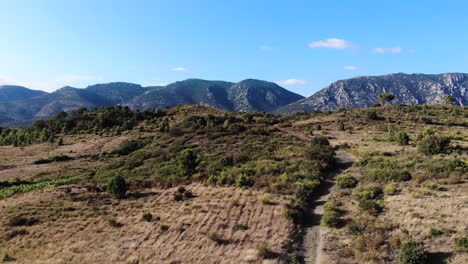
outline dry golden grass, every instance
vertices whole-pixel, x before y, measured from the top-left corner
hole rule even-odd
[[[35,216],[40,222],[32,226],[22,228],[27,230],[28,234],[8,239],[4,237],[0,238],[0,254],[7,253],[17,259],[19,263],[234,263],[259,262],[256,247],[262,243],[267,243],[268,249],[276,253],[284,253],[294,227],[283,215],[284,200],[269,194],[270,203],[266,206],[258,201],[261,191],[228,187],[205,187],[198,184],[193,184],[185,187],[195,193],[195,198],[179,202],[174,201],[173,195],[177,188],[162,190],[145,190],[141,198],[131,198],[118,202],[109,198],[105,193],[94,193],[80,186],[62,187],[52,190],[34,192],[0,201],[2,230],[6,233],[19,228],[6,225],[7,218],[22,213]],[[153,217],[150,223],[142,219],[144,213],[151,213]],[[114,227],[109,224],[109,219],[113,219],[122,227]],[[236,224],[247,225],[247,230],[236,230]]]

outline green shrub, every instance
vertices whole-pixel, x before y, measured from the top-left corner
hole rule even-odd
[[[379,118],[376,112],[374,111],[368,111],[367,114],[367,118],[371,120],[378,120]]]
[[[445,137],[433,135],[426,135],[418,142],[417,147],[418,152],[428,156],[447,152],[450,144],[450,139]]]
[[[238,175],[235,180],[235,186],[238,187],[249,187],[254,185],[254,181],[251,176],[250,176],[245,173],[242,173]]]
[[[123,224],[118,222],[115,218],[108,218],[107,221],[110,226],[114,227],[119,228],[123,226]]]
[[[3,262],[12,262],[16,261],[16,259],[8,254],[6,252],[2,259]]]
[[[31,226],[39,222],[40,221],[33,217],[15,216],[9,219],[7,223],[8,226],[16,227],[19,226]]]
[[[177,157],[178,164],[182,174],[181,176],[184,177],[189,178],[193,176],[196,173],[197,167],[199,163],[197,155],[190,149],[186,149],[181,152]]]
[[[339,122],[338,130],[343,131],[345,130],[345,126],[343,122]]]
[[[236,224],[235,223],[234,230],[238,231],[239,230],[247,230],[248,228],[248,226],[244,224],[238,224],[240,223]]]
[[[391,183],[389,184],[388,184],[384,187],[383,192],[386,195],[393,195],[397,193],[397,188],[395,184]]]
[[[334,148],[330,144],[327,138],[321,136],[317,136],[312,139],[310,145],[307,149],[306,155],[309,160],[318,161],[321,167],[320,170],[325,170],[329,168],[334,162],[335,152]]]
[[[121,199],[125,197],[128,187],[126,181],[122,176],[118,175],[111,178],[108,182],[107,189],[110,194],[114,197],[118,199]]]
[[[328,202],[324,205],[323,214],[321,220],[321,225],[323,226],[335,228],[339,226],[341,222],[339,216],[339,212],[335,205],[332,203]]]
[[[153,217],[154,216],[150,213],[148,212],[144,214],[143,213],[142,219],[148,222],[152,222],[151,221]]]
[[[73,160],[73,158],[62,154],[60,155],[54,156],[50,158],[46,159],[41,159],[34,161],[34,164],[38,164],[36,165],[42,164],[46,164],[54,162],[63,162]]]
[[[266,194],[264,194],[260,196],[259,199],[260,203],[264,205],[269,205],[271,202],[269,196]]]
[[[440,185],[439,184],[435,182],[429,181],[430,182],[426,182],[424,186],[426,189],[431,190],[438,190],[440,189]]]
[[[392,181],[406,181],[411,179],[411,175],[408,169],[404,167],[403,162],[399,160],[392,157],[388,157],[379,155],[376,155],[365,158],[362,162],[362,165],[364,165],[365,175],[368,178],[375,180],[387,182]]]
[[[399,131],[396,136],[396,140],[399,145],[408,145],[409,143],[410,138],[409,138],[408,134],[404,131]]]
[[[423,248],[423,246],[422,242],[409,238],[403,242],[402,247],[400,258],[400,263],[403,264],[425,264],[427,260],[427,255]]]
[[[117,148],[112,151],[112,154],[115,154],[121,156],[127,155],[137,150],[142,148],[151,142],[152,138],[141,138],[143,139],[128,140],[121,143]]]
[[[297,203],[304,206],[308,206],[312,201],[313,195],[314,197],[315,192],[320,185],[320,182],[317,180],[304,180],[306,181],[298,182],[296,186],[294,194],[294,198]]]
[[[357,183],[357,181],[354,177],[350,176],[342,176],[337,179],[337,184],[339,188],[343,189],[348,188],[352,188],[356,187]]]
[[[262,243],[256,246],[258,254],[258,256],[262,259],[267,259],[273,257],[273,253],[269,248],[268,244],[264,243]]]
[[[455,241],[456,246],[458,250],[467,252],[468,250],[468,237],[460,237],[462,238],[457,238]]]

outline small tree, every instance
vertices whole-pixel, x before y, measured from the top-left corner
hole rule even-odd
[[[386,104],[384,103],[389,103],[396,97],[393,94],[389,93],[380,93],[378,96],[380,101],[381,101],[384,106]]]
[[[189,178],[190,177],[194,174],[195,174],[197,166],[198,166],[198,159],[196,154],[190,149],[186,149],[181,152],[178,156],[178,161],[179,167],[181,170],[182,175],[181,176]]]
[[[399,145],[408,145],[409,143],[409,138],[408,134],[404,131],[399,131],[396,136],[396,140]]]
[[[128,187],[126,181],[122,176],[118,175],[109,180],[107,188],[108,192],[114,197],[118,199],[120,199],[124,198],[128,189]]]
[[[441,136],[428,134],[428,135],[423,136],[419,142],[418,143],[417,148],[418,152],[422,153],[429,156],[429,155],[433,155],[447,152],[449,148],[451,140],[449,138]]]
[[[403,242],[401,255],[400,258],[400,263],[403,264],[422,264],[427,263],[427,256],[423,248],[422,242],[410,238]]]
[[[444,98],[444,100],[445,104],[450,105],[451,105],[455,102],[455,98],[453,96],[449,95],[445,95]]]

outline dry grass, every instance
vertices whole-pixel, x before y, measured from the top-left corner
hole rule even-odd
[[[95,193],[81,187],[61,187],[57,189],[29,193],[0,201],[1,214],[2,231],[13,229],[6,225],[7,218],[17,214],[35,215],[39,219],[39,223],[25,228],[28,233],[9,239],[5,237],[0,238],[0,255],[6,253],[17,259],[19,263],[229,263],[258,262],[256,246],[268,241],[269,250],[278,253],[283,253],[293,229],[292,224],[282,216],[284,200],[270,194],[270,199],[273,203],[267,206],[262,205],[257,199],[263,192],[237,188],[204,187],[196,183],[186,187],[195,194],[195,198],[180,202],[173,201],[173,194],[177,188],[162,190],[146,190],[141,194],[142,198],[130,198],[119,203],[108,198],[106,193]],[[149,212],[154,216],[150,222],[142,220],[142,216]],[[122,226],[116,227],[108,224],[110,217]],[[240,223],[249,227],[245,231],[235,227]]]

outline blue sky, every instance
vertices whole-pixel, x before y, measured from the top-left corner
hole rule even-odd
[[[18,84],[37,89],[52,91],[66,85],[84,87],[89,84],[117,81],[135,82],[144,85],[157,85],[190,78],[217,80],[238,81],[248,78],[257,78],[276,82],[297,93],[309,95],[336,80],[363,75],[377,75],[398,72],[417,73],[468,72],[468,15],[468,1],[440,0],[411,1],[369,0],[283,1],[277,0],[169,0],[165,1],[121,0],[1,0],[0,5],[0,84]]]

